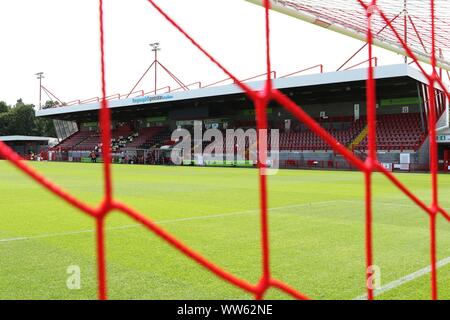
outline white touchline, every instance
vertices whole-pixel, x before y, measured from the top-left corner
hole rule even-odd
[[[431,265],[424,268],[389,283],[381,287],[380,289],[374,290],[374,296],[377,296],[401,286],[406,283],[410,282],[431,272]],[[450,264],[450,257],[441,260],[437,262],[437,268],[440,268],[449,264]],[[365,294],[352,299],[355,300],[367,300],[367,294]]]
[[[234,212],[201,216],[183,218],[173,219],[167,220],[155,221],[156,224],[164,224],[187,221],[197,220],[201,220],[239,215],[250,214],[259,212],[259,209],[255,209],[253,210],[249,210]],[[93,229],[86,229],[88,230],[83,230],[55,233],[44,234],[32,236],[27,236],[10,238],[0,239],[0,243],[38,239],[56,237],[64,236],[75,235],[86,233],[92,233],[96,231]],[[295,208],[312,206],[329,205],[337,202],[341,202],[341,200],[335,200],[331,201],[327,201],[307,203],[295,205],[291,205],[269,208],[269,211],[274,211],[287,209],[291,208]],[[136,224],[132,224],[121,226],[105,228],[106,231],[119,230],[134,228],[142,226],[142,224]]]
[[[412,203],[411,204],[399,203],[386,202],[378,201],[374,200],[373,202],[377,204],[384,205],[396,206],[403,207],[416,208],[420,209],[421,208],[417,205]],[[341,200],[341,202],[352,203],[357,204],[361,204],[361,205],[365,204],[365,201],[363,200]]]
[[[429,266],[424,268],[393,281],[381,287],[380,289],[374,290],[374,296],[377,296],[401,286],[406,283],[410,282],[431,272],[431,266]],[[420,209],[420,207],[413,203],[409,204],[396,203],[375,201],[377,204],[407,207]],[[450,264],[450,256],[437,262],[437,268],[440,268],[449,264]],[[367,293],[357,297],[352,300],[367,300]],[[343,200],[343,202],[352,203],[359,203],[364,204],[364,201]]]

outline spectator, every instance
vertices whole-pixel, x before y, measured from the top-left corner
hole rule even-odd
[[[96,163],[97,161],[97,155],[95,151],[93,151],[90,153],[91,161],[92,163]]]

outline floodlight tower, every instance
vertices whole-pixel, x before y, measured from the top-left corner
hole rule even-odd
[[[130,96],[138,86],[146,75],[150,72],[151,68],[155,67],[154,73],[155,77],[155,83],[154,94],[156,95],[159,90],[157,86],[158,64],[164,72],[165,71],[180,87],[176,90],[180,89],[184,89],[182,90],[187,91],[190,89],[186,85],[158,60],[158,51],[161,50],[159,42],[155,42],[150,44],[151,49],[154,53],[154,60],[131,90],[127,97],[128,99]],[[169,89],[169,93],[170,91],[170,87],[166,87]]]
[[[157,87],[157,66],[159,62],[158,61],[158,51],[160,51],[161,50],[159,41],[154,43],[150,44],[150,48],[151,46],[153,53],[154,51],[154,56],[155,74],[155,93],[156,95]]]
[[[403,11],[404,19],[404,40],[407,45],[408,43],[408,15],[407,4],[407,0],[404,0],[404,7]],[[405,65],[406,64],[408,63],[408,55],[405,55],[404,58]]]
[[[39,80],[39,107],[41,110],[42,104],[42,79],[45,78],[43,72],[39,72],[34,75],[36,75],[38,80]]]

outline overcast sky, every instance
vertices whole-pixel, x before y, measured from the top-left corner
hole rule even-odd
[[[41,71],[45,73],[44,85],[63,101],[92,98],[100,94],[100,85],[98,6],[98,0],[0,0],[0,99],[12,105],[20,98],[29,103],[38,104],[38,83],[34,74]],[[159,60],[186,84],[201,81],[204,85],[227,77],[195,48],[176,30],[155,11],[147,0],[105,0],[107,94],[127,93],[154,59],[148,43],[159,41],[162,47]],[[242,0],[160,0],[156,1],[201,44],[239,78],[245,78],[265,72],[264,39],[264,12],[262,8]],[[325,71],[333,71],[360,47],[362,43],[273,11],[271,16],[273,69],[282,75],[320,63],[325,64]],[[377,49],[376,53],[382,64],[402,63],[402,57]],[[147,76],[138,89],[153,90],[153,76]],[[161,73],[158,87],[177,85]],[[365,60],[368,52],[364,51],[353,61],[356,63]]]

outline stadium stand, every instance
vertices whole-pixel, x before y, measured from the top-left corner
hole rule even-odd
[[[387,151],[396,150],[418,150],[426,138],[426,133],[421,121],[420,113],[410,113],[408,114],[391,114],[379,115],[377,119],[377,140],[379,150]],[[112,137],[111,144],[113,151],[118,151],[122,148],[139,149],[149,149],[156,146],[173,144],[170,140],[171,131],[166,127],[151,127],[143,128],[137,131],[133,131],[130,126],[125,125],[112,131]],[[354,122],[353,117],[340,118],[323,120],[315,119],[326,129],[342,144],[354,150],[363,151],[367,150],[367,136],[365,135],[366,123],[365,117]],[[282,130],[280,134],[280,151],[327,151],[332,149],[326,143],[310,130],[303,125],[298,123],[289,130]],[[89,131],[78,131],[55,147],[67,150],[93,150],[100,146],[100,133]],[[245,141],[224,141],[224,150],[233,150],[236,146],[245,144],[246,148],[250,147]],[[351,145],[358,137],[362,140],[359,144]],[[274,124],[275,128],[281,125]],[[222,130],[225,138],[225,130]],[[209,143],[205,142],[204,147]]]
[[[412,113],[410,114],[401,114],[379,115],[377,118],[377,138],[378,150],[390,151],[393,150],[418,150],[425,140],[427,135],[425,130],[422,127],[420,114],[416,113]],[[356,149],[363,151],[367,149],[367,136]]]
[[[159,127],[144,128],[136,132],[132,130],[130,125],[124,125],[112,131],[111,146],[114,152],[124,148],[142,148],[151,146],[170,137],[170,133],[167,128]],[[52,149],[57,150],[65,150],[90,151],[101,147],[100,137],[100,133],[96,131],[92,131],[80,130],[61,142]]]
[[[77,131],[77,132],[70,136],[55,147],[55,149],[59,148],[60,149],[66,149],[71,150],[75,149],[78,145],[88,138],[89,138],[92,133],[88,131]]]
[[[100,133],[91,133],[88,137],[76,146],[77,149],[80,150],[92,150],[97,146],[100,144]]]
[[[137,135],[133,141],[127,145],[127,147],[132,148],[139,148],[145,145],[150,143],[154,137],[164,129],[163,127],[151,127],[147,128],[144,128],[138,131]]]
[[[298,125],[292,130],[285,132],[280,135],[280,150],[295,151],[308,150],[315,151],[322,150],[326,151],[331,149],[328,145],[315,134],[304,126],[302,125]],[[332,135],[342,144],[347,146],[352,142],[365,126],[364,120],[359,120],[354,122],[328,122],[321,125],[326,128],[327,128]]]
[[[150,159],[149,163],[172,164],[170,154],[176,142],[170,139],[171,133],[178,128],[190,131],[193,138],[195,125],[201,124],[203,130],[214,128],[221,130],[225,138],[227,129],[256,129],[255,111],[248,108],[248,102],[235,87],[224,85],[216,88],[221,95],[212,94],[205,88],[187,91],[181,99],[176,98],[178,93],[157,98],[169,100],[149,103],[124,99],[117,102],[111,125],[111,148],[115,163],[123,163],[121,153],[126,151],[129,158]],[[303,108],[304,112],[337,140],[341,146],[352,152],[361,160],[366,160],[368,153],[367,135],[369,130],[366,119],[368,109],[364,99],[366,89],[364,80],[366,76],[365,70],[356,69],[351,71],[341,71],[295,77],[288,79],[280,77],[274,84]],[[377,66],[379,93],[377,97],[377,142],[380,160],[393,166],[400,163],[401,153],[408,153],[412,168],[426,168],[429,162],[426,134],[428,127],[427,96],[423,93],[428,90],[421,78],[414,76],[414,69],[407,65]],[[274,102],[268,109],[267,121],[269,129],[279,129],[279,152],[282,167],[317,167],[345,169],[358,169],[347,164],[329,144]],[[103,147],[100,142],[99,123],[95,114],[88,110],[91,106],[79,107],[87,110],[78,111],[76,118],[69,113],[71,106],[39,111],[40,115],[60,121],[72,122],[79,131],[62,141],[55,151],[55,161],[85,161],[91,151],[96,151],[101,160]],[[245,141],[223,141],[223,153],[245,149],[246,156],[251,154],[254,146]],[[445,108],[444,99],[437,100],[438,119]],[[205,97],[195,97],[196,92],[205,93]],[[211,142],[203,141],[203,151]],[[269,134],[268,147],[272,148]],[[436,89],[436,96],[441,93]]]
[[[149,149],[156,146],[160,146],[164,144],[173,144],[170,140],[171,135],[171,131],[167,128],[160,128],[160,130],[155,133],[152,137],[148,139],[137,148],[142,149]]]

